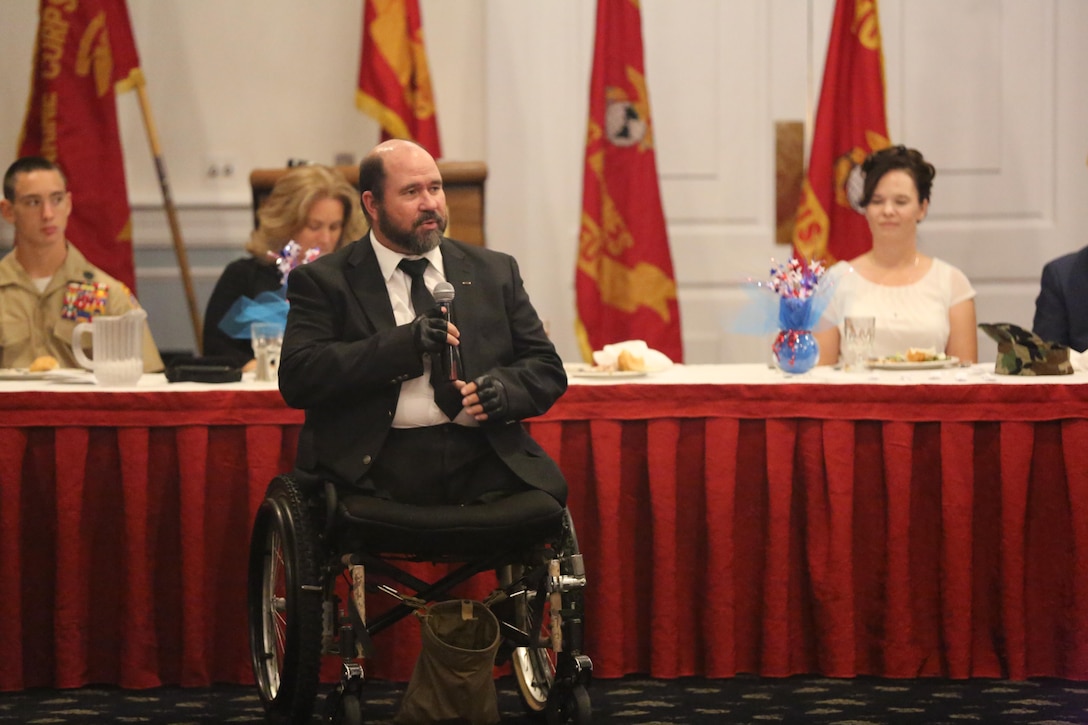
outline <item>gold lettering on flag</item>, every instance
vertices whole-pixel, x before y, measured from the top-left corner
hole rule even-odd
[[[41,120],[42,134],[40,155],[55,163],[58,157],[57,146],[57,130],[58,94],[54,91],[43,94],[41,108]]]
[[[69,25],[61,10],[56,7],[50,6],[42,10],[40,36],[42,45],[40,62],[42,77],[49,80],[55,79],[60,75],[65,43]]]
[[[798,210],[794,234],[795,246],[806,259],[823,258],[827,251],[829,220],[827,214],[813,190],[807,177],[802,184],[801,199]]]

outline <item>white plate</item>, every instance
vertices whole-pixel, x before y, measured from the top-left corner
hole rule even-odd
[[[648,375],[646,371],[622,371],[596,370],[586,367],[584,368],[568,368],[568,374],[573,377],[590,378],[617,379],[634,378]]]
[[[581,370],[570,373],[572,377],[591,378],[618,379],[642,377],[647,375],[647,371],[617,371],[595,370]]]
[[[0,368],[0,381],[27,381],[40,380],[54,378],[67,378],[75,376],[79,376],[84,372],[81,370],[60,368],[48,371],[36,371],[32,372],[25,369],[4,369]]]
[[[943,359],[937,360],[914,362],[910,361],[872,360],[866,362],[866,366],[872,369],[897,370],[922,370],[948,368],[958,366],[960,361],[958,357],[953,356]]]
[[[50,376],[53,371],[39,371],[33,372],[23,369],[0,369],[0,380],[8,381],[21,380],[39,380]]]

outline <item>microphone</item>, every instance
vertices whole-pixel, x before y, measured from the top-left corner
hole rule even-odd
[[[458,347],[451,345],[447,345],[442,358],[442,371],[445,378],[451,381],[459,379],[461,374],[461,361]],[[443,281],[436,284],[431,293],[439,307],[446,307],[443,316],[447,324],[451,321],[452,307],[452,302],[455,296],[455,289],[450,283]]]

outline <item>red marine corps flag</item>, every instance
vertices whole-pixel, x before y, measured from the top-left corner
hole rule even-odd
[[[585,156],[583,206],[576,274],[577,331],[584,358],[590,359],[592,352],[608,344],[639,338],[677,362],[682,362],[681,331],[677,295],[657,177],[653,133],[644,67],[639,3],[632,0],[598,0],[595,49],[590,89],[589,116]]]
[[[837,0],[806,178],[803,184],[794,234],[794,249],[807,260],[817,259],[830,263],[854,258],[871,248],[871,238],[865,218],[851,203],[861,192],[860,166],[870,152],[889,147],[885,108],[882,45],[876,0]]]
[[[139,64],[124,0],[41,0],[30,97],[19,146],[19,156],[40,155],[56,163],[65,171],[74,207],[67,229],[68,239],[95,265],[132,288],[135,284],[130,214],[114,92],[129,89],[139,76]]]
[[[357,108],[378,120],[382,128],[382,140],[393,138],[411,139],[422,145],[437,159],[441,154],[434,98],[426,55],[418,0],[365,0],[360,68],[356,96]]]

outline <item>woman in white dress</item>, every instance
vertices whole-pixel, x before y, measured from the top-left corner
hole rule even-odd
[[[839,361],[843,321],[848,316],[876,317],[873,356],[884,357],[906,353],[910,348],[931,349],[972,363],[977,360],[975,291],[962,271],[939,259],[922,254],[917,247],[917,227],[927,214],[935,168],[916,150],[899,146],[872,153],[861,166],[865,177],[861,202],[872,236],[872,249],[849,261],[835,264],[827,273],[835,285],[825,317],[835,324],[815,334],[820,346],[820,364],[833,364]]]

